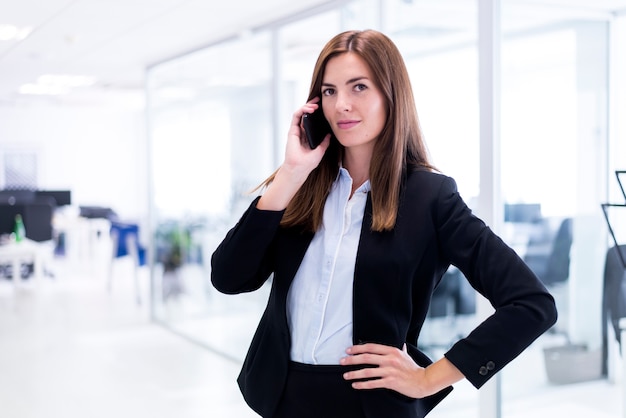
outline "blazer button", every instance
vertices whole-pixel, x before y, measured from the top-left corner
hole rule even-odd
[[[486,363],[486,366],[489,371],[491,371],[495,369],[495,363],[492,361],[490,361]]]
[[[482,365],[479,369],[479,374],[482,376],[484,376],[488,374],[488,370],[487,367],[483,366]]]

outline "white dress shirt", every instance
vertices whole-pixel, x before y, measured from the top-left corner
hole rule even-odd
[[[367,195],[370,189],[369,180],[359,187],[350,198],[353,182],[347,170],[340,168],[339,174],[331,189],[324,208],[323,224],[312,240],[291,285],[287,300],[287,317],[292,341],[290,357],[292,361],[309,364],[339,364],[339,360],[346,355],[345,350],[352,345],[353,315],[353,282],[356,258]]]

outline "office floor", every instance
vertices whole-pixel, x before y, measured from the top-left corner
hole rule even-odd
[[[10,281],[0,280],[0,418],[85,418],[116,417],[185,418],[208,417],[240,418],[257,417],[243,403],[235,382],[239,368],[238,364],[187,340],[150,321],[147,302],[140,306],[135,305],[130,266],[118,266],[111,293],[106,290],[106,269],[66,262],[61,259],[53,262],[54,279],[47,277],[37,283],[29,279],[16,289]],[[559,416],[567,417],[622,418],[621,386],[601,380],[585,383],[537,388],[537,392],[518,401],[505,401],[502,406],[504,418],[545,418]],[[475,417],[451,401],[448,407],[436,410],[428,418]],[[457,387],[457,398],[477,395],[473,388],[462,384]],[[142,296],[147,300],[148,270],[141,270]]]

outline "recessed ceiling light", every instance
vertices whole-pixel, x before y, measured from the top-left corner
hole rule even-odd
[[[88,87],[94,85],[96,80],[95,77],[82,75],[52,74],[44,74],[46,75],[39,76],[36,83],[29,83],[22,85],[19,89],[19,94],[42,95],[57,95],[68,94],[72,88]]]
[[[68,89],[58,86],[44,85],[32,83],[28,83],[20,86],[19,91],[20,94],[35,95],[59,95],[66,94],[70,91]]]
[[[0,24],[0,41],[22,40],[28,36],[32,31],[32,27],[18,27],[14,25],[4,24]]]
[[[87,87],[95,84],[95,77],[80,75],[54,74],[46,74],[38,77],[37,82],[38,84],[45,85],[67,87]]]

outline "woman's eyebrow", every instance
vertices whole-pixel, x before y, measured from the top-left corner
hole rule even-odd
[[[359,76],[354,78],[353,78],[347,81],[346,84],[351,84],[359,81],[368,79],[368,77],[364,76]]]
[[[359,77],[355,77],[346,81],[345,85],[351,84],[357,82],[361,80],[366,80],[369,78],[365,76],[357,76]],[[335,87],[335,85],[331,83],[325,82],[323,82],[322,85],[324,87]]]

